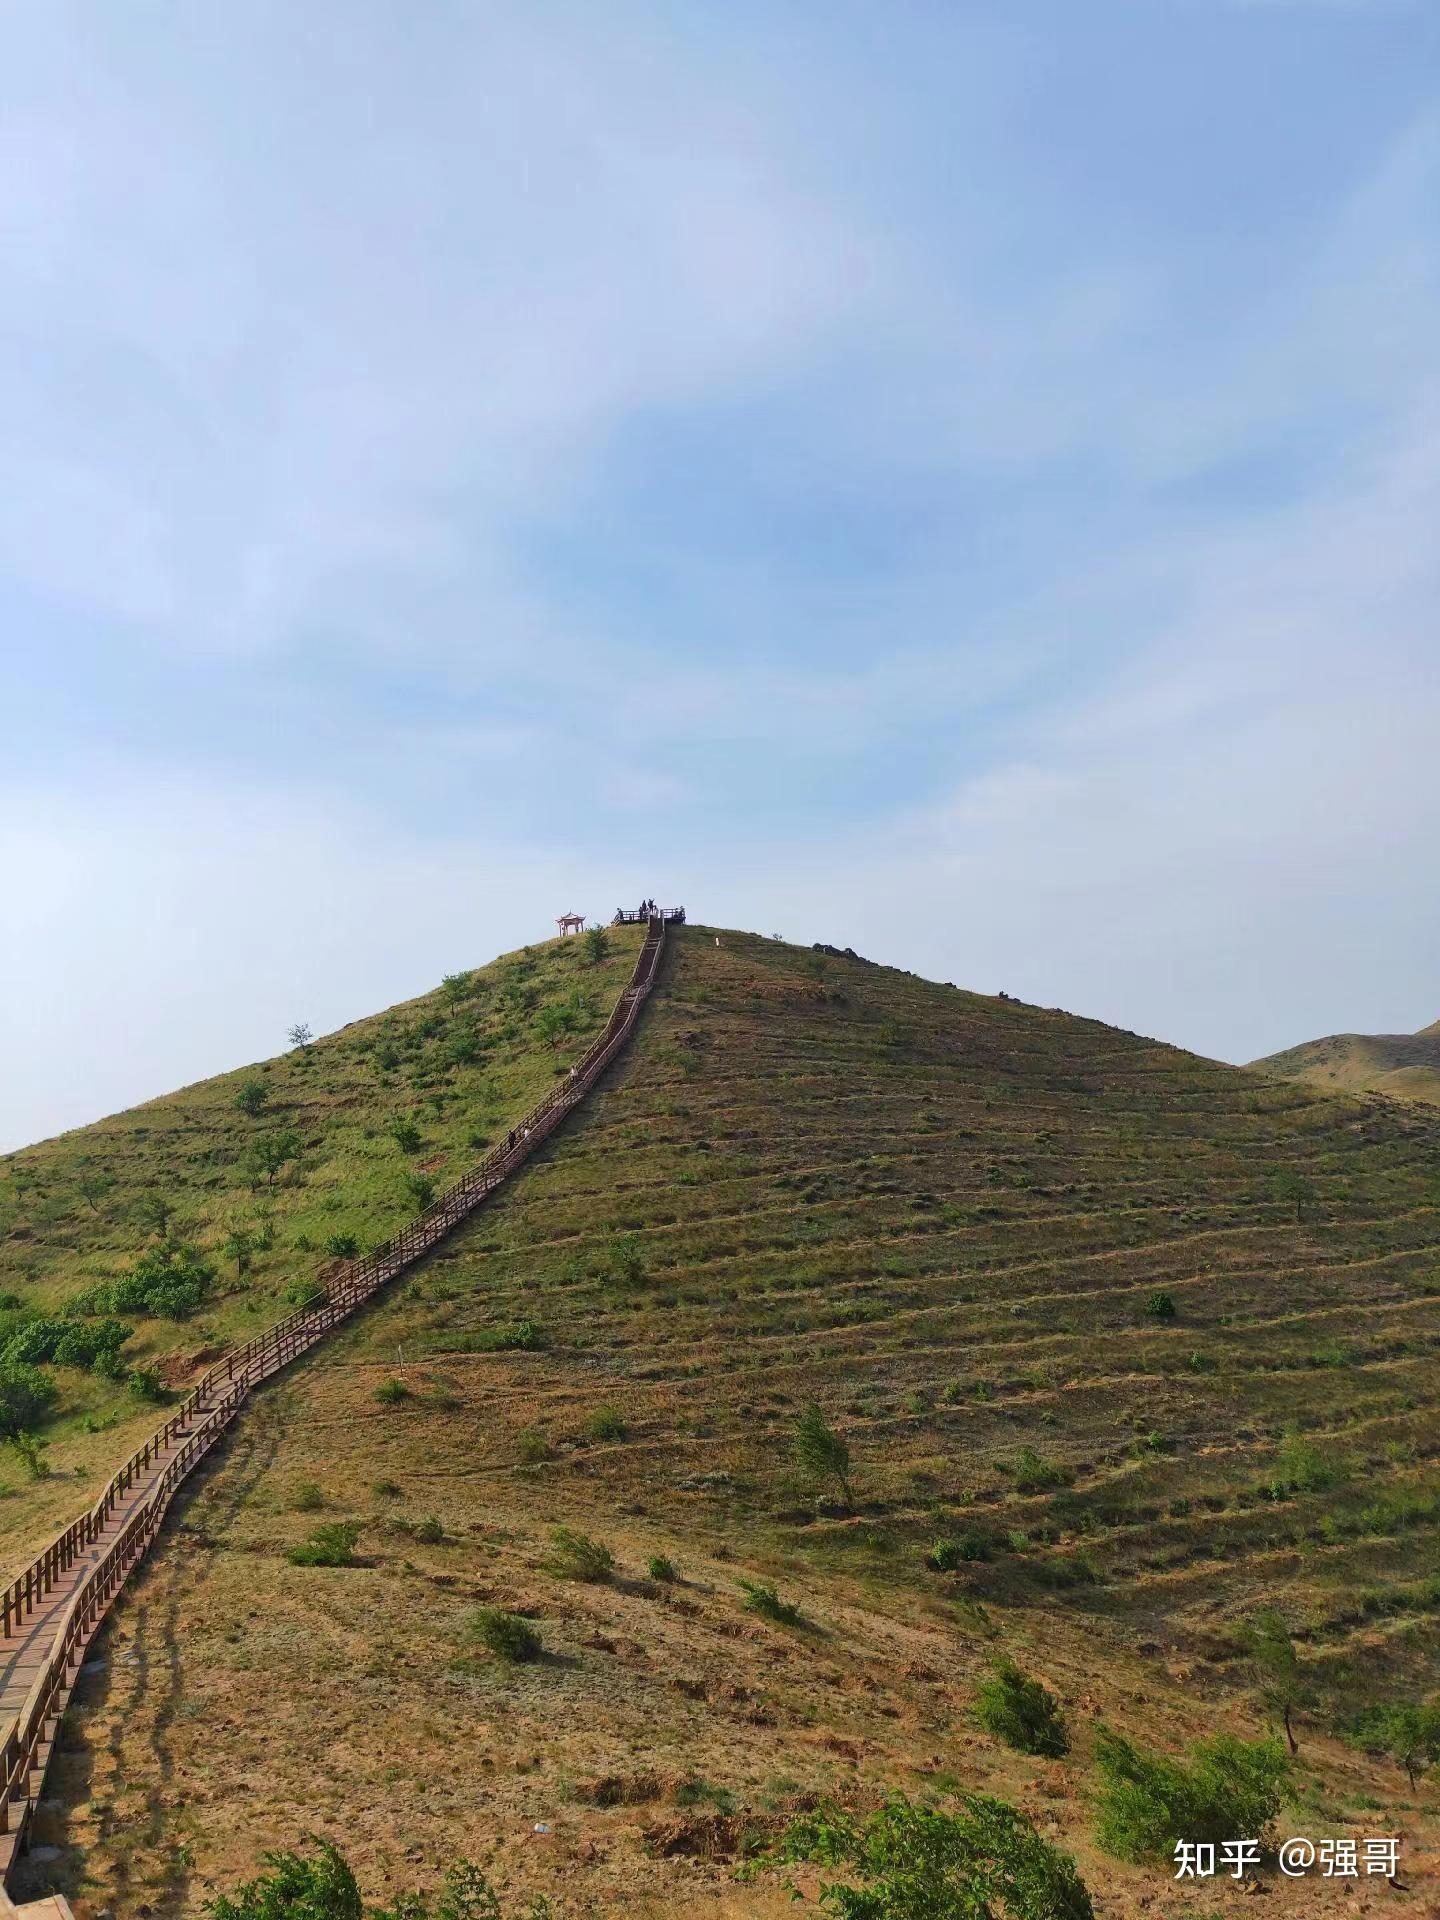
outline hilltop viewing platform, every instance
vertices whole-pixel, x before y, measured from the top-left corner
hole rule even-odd
[[[683,925],[686,919],[686,911],[683,906],[661,907],[646,903],[635,909],[617,908],[611,925],[642,924],[656,918],[665,924]]]

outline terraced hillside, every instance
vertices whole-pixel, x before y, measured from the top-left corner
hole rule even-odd
[[[1427,1791],[1330,1736],[1357,1701],[1435,1687],[1436,1347],[1440,1340],[1440,1122],[1423,1111],[1274,1084],[1087,1021],[748,936],[693,928],[675,936],[668,972],[620,1069],[500,1202],[252,1409],[115,1620],[54,1778],[59,1879],[93,1912],[187,1915],[307,1828],[343,1841],[376,1899],[463,1852],[571,1914],[788,1913],[775,1877],[737,1886],[726,1863],[738,1840],[816,1793],[981,1784],[1023,1805],[1078,1853],[1106,1912],[1138,1911],[1159,1886],[1155,1873],[1096,1861],[1091,1842],[1092,1734],[1101,1719],[1172,1749],[1221,1722],[1254,1733],[1264,1720],[1243,1628],[1274,1605],[1296,1633],[1303,1685],[1300,1831],[1436,1833]],[[1075,1738],[1066,1761],[1025,1760],[976,1731],[974,1688],[997,1650],[1014,1655],[1059,1695]],[[794,1423],[812,1400],[850,1445],[851,1503],[796,1464]],[[485,1649],[485,1606],[529,1618],[546,1657],[507,1663]],[[333,1524],[358,1529],[353,1565],[294,1567],[287,1552]],[[1285,1912],[1347,1911],[1341,1884],[1276,1882]]]
[[[552,942],[452,976],[436,991],[306,1045],[0,1159],[0,1424],[33,1426],[44,1444],[38,1480],[11,1447],[0,1448],[0,1569],[6,1574],[85,1506],[119,1461],[159,1423],[156,1401],[218,1354],[294,1308],[334,1253],[369,1249],[413,1215],[429,1190],[445,1187],[562,1073],[603,1023],[635,960],[640,929],[607,932],[603,958],[581,941]],[[56,1397],[48,1415],[6,1422],[5,1386],[17,1362],[38,1361],[42,1388]],[[194,1258],[165,1251],[166,1243],[194,1248]]]
[[[1302,1044],[1253,1062],[1251,1067],[1273,1078],[1305,1080],[1328,1090],[1368,1091],[1440,1104],[1440,1025],[1439,1021],[1413,1034],[1339,1034]]]

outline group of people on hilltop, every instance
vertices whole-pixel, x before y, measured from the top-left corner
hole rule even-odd
[[[653,899],[644,899],[637,910],[639,915],[647,918],[655,916],[659,911]],[[617,922],[622,918],[624,910],[617,908],[616,915]]]

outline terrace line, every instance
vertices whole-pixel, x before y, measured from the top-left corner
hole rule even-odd
[[[233,1420],[251,1390],[307,1351],[390,1280],[419,1261],[515,1173],[589,1091],[625,1045],[657,977],[668,923],[684,924],[684,908],[667,908],[647,917],[645,937],[629,983],[618,999],[605,1028],[572,1071],[507,1134],[507,1138],[396,1236],[362,1258],[338,1261],[322,1272],[325,1299],[280,1321],[209,1369],[173,1416],[115,1475],[96,1504],[47,1547],[0,1594],[0,1917],[17,1914],[29,1920],[69,1920],[70,1908],[60,1895],[15,1908],[7,1889],[87,1647],[130,1574],[152,1544],[176,1490]]]

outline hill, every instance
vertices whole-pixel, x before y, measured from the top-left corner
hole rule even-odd
[[[1440,1104],[1440,1025],[1439,1021],[1413,1034],[1338,1034],[1305,1043],[1249,1063],[1252,1068],[1272,1078],[1303,1080],[1331,1090],[1367,1091]]]
[[[1300,1832],[1435,1837],[1434,1817],[1398,1771],[1334,1737],[1363,1705],[1435,1687],[1435,1349],[1440,1340],[1440,1121],[1425,1112],[1276,1084],[1086,1020],[743,934],[686,928],[623,1062],[504,1196],[251,1408],[114,1619],[53,1777],[56,1872],[92,1911],[188,1915],[307,1829],[342,1841],[375,1899],[464,1852],[564,1913],[771,1915],[792,1910],[775,1876],[736,1886],[735,1849],[814,1796],[983,1787],[1022,1805],[1076,1853],[1109,1912],[1139,1911],[1169,1874],[1100,1860],[1093,1843],[1094,1740],[1102,1720],[1171,1751],[1221,1725],[1255,1736],[1268,1724],[1246,1628],[1277,1606],[1295,1633],[1303,1698]],[[1070,1721],[1073,1750],[1060,1762],[1020,1756],[976,1727],[975,1690],[998,1652],[1045,1680]],[[812,1401],[849,1448],[850,1495],[796,1460],[796,1421]],[[357,1067],[355,1167],[373,1177],[397,1088],[371,1089]],[[486,1606],[529,1619],[546,1657],[504,1662],[479,1637]],[[330,1522],[357,1529],[353,1565],[295,1568],[286,1554]],[[1285,1911],[1345,1911],[1342,1882],[1275,1882]],[[531,1011],[506,1057],[517,1082],[554,1071]],[[547,995],[566,993],[581,956],[552,944],[528,962]],[[342,1035],[272,1069],[299,1093],[348,1042]],[[205,1110],[228,1128],[226,1173],[243,1145],[219,1093]],[[274,1301],[292,1259],[273,1250],[262,1283]],[[210,1233],[228,1183],[196,1208]],[[513,982],[514,958],[493,977],[485,1007]],[[62,1142],[72,1168],[91,1150],[83,1133]],[[205,1164],[199,1111],[186,1149]]]

